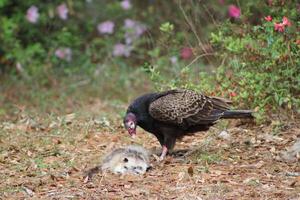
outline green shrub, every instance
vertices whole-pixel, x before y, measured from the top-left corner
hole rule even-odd
[[[66,75],[75,73],[80,74],[84,73],[89,75],[95,71],[99,64],[106,64],[108,59],[111,58],[122,60],[122,57],[129,57],[122,54],[115,55],[114,50],[116,45],[121,43],[124,44],[130,36],[130,46],[126,47],[131,55],[136,53],[134,49],[145,42],[140,38],[145,31],[145,26],[136,20],[136,6],[129,9],[122,8],[122,2],[118,1],[61,1],[57,0],[42,2],[37,0],[21,1],[16,1],[0,0],[0,28],[1,32],[0,37],[1,42],[0,51],[0,72],[7,74],[12,74],[18,72],[23,75],[34,79],[40,76],[48,77],[50,73],[54,77],[60,74]],[[113,27],[112,30],[102,30],[108,28],[107,24],[101,29],[100,25],[105,22],[111,23]],[[131,27],[126,27],[125,23],[126,19],[131,21]],[[123,59],[126,65],[128,59]]]
[[[288,111],[299,112],[300,98],[300,42],[299,21],[300,5],[293,1],[284,2],[280,1],[258,1],[240,2],[239,7],[228,4],[224,8],[228,8],[230,17],[220,8],[214,9],[211,14],[217,16],[218,11],[226,18],[215,23],[216,25],[210,36],[210,44],[214,47],[215,62],[205,63],[205,59],[199,58],[206,54],[200,51],[203,46],[196,43],[196,38],[192,47],[194,55],[193,59],[187,61],[183,59],[179,59],[176,65],[170,65],[170,63],[165,57],[161,57],[163,48],[158,45],[155,52],[151,54],[154,62],[146,65],[146,71],[150,73],[150,77],[159,89],[178,87],[190,88],[203,91],[209,95],[219,95],[232,99],[240,105],[237,106],[256,110],[257,121],[266,120],[266,114],[271,113],[280,114],[283,109]],[[162,41],[168,41],[171,50],[177,49],[177,56],[180,52],[179,45],[167,36],[172,35],[174,39],[179,35],[176,27],[169,23],[163,23],[160,29],[162,33],[160,37]],[[208,64],[217,66],[207,70]],[[171,56],[173,51],[169,51],[166,55]],[[232,13],[230,13],[231,7],[234,7]],[[203,35],[198,35],[204,41]]]
[[[127,0],[119,1],[80,1],[68,0],[64,2],[59,0],[41,2],[37,0],[21,1],[0,0],[0,73],[8,75],[14,81],[21,76],[30,81],[35,80],[37,84],[48,87],[52,85],[56,88],[59,76],[71,76],[79,83],[70,84],[75,86],[97,80],[102,90],[111,92],[116,95],[126,94],[135,95],[130,92],[124,93],[124,89],[141,91],[145,88],[153,88],[141,73],[145,72],[158,90],[181,87],[205,91],[209,95],[218,95],[232,99],[241,107],[255,109],[258,114],[258,119],[263,119],[268,112],[281,113],[282,109],[299,112],[300,64],[300,32],[300,6],[296,0],[284,1],[279,0],[265,1],[256,0],[252,1],[200,1],[196,0],[182,1],[131,1]],[[66,16],[61,16],[58,11],[58,5],[67,11]],[[132,3],[130,9],[122,7],[122,2]],[[27,16],[30,8],[32,12],[31,19]]]
[[[288,111],[298,111],[300,104],[300,53],[299,10],[295,1],[284,2],[280,1],[272,1],[271,6],[264,2],[258,1],[254,1],[251,3],[245,3],[242,8],[245,13],[239,21],[230,22],[228,21],[221,26],[220,29],[211,34],[211,41],[217,50],[219,57],[225,61],[217,70],[217,80],[223,90],[228,90],[233,91],[237,94],[236,99],[246,105],[249,105],[258,112],[257,118],[262,118],[266,112],[279,113],[284,109]],[[250,19],[253,14],[253,9],[262,14],[258,24],[253,24]]]

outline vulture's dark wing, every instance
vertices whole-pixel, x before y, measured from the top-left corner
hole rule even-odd
[[[167,93],[154,101],[150,104],[149,108],[149,112],[152,117],[157,120],[163,122],[186,127],[189,126],[204,124],[209,124],[213,123],[217,120],[222,116],[224,111],[229,110],[228,101],[220,98],[208,97],[200,93],[190,90],[174,90],[171,92]]]

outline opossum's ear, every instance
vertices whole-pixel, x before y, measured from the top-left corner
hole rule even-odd
[[[125,157],[123,160],[124,162],[128,162],[128,158]]]

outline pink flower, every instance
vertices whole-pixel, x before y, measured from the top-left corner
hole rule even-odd
[[[268,5],[271,6],[273,5],[273,0],[268,0]]]
[[[37,7],[33,5],[33,6],[30,7],[27,11],[26,15],[26,19],[31,23],[36,23],[38,20],[39,16],[38,9]]]
[[[272,17],[270,15],[263,18],[266,20],[267,21],[272,21]]]
[[[106,21],[104,22],[103,22],[99,24],[98,24],[97,28],[99,33],[102,34],[112,34],[114,31],[114,26],[115,26],[114,22],[110,21]]]
[[[69,48],[60,48],[55,51],[55,56],[63,60],[65,60],[69,62],[71,61],[72,57],[72,50]]]
[[[289,21],[287,17],[283,17],[282,22],[283,23],[275,23],[274,26],[275,31],[282,32],[284,32],[286,26],[291,26],[291,22]]]
[[[240,9],[236,6],[234,5],[230,5],[228,9],[229,16],[233,18],[239,18],[241,14],[241,13]]]
[[[56,10],[58,15],[62,20],[66,20],[68,17],[68,9],[65,3],[64,3],[60,5],[56,8]]]
[[[283,19],[283,23],[282,21],[283,25],[287,26],[291,26],[291,22],[289,21],[287,17],[284,16]]]
[[[282,32],[284,32],[285,27],[283,23],[275,23],[274,25],[275,31]]]
[[[125,40],[126,44],[130,44],[141,36],[146,30],[146,26],[139,22],[134,20],[129,19],[125,19],[124,23],[124,27],[126,31],[125,34]]]
[[[135,24],[136,26],[136,21],[131,19],[125,19],[124,23],[124,27],[127,29],[131,29],[134,28]]]
[[[135,32],[136,36],[141,36],[146,30],[146,26],[142,24],[137,24],[135,27]]]
[[[129,10],[132,6],[130,1],[128,0],[123,0],[121,3],[121,7],[125,10]]]
[[[146,26],[143,24],[137,21],[130,19],[125,19],[124,24],[124,28],[126,29],[130,29],[130,30],[135,32],[138,36],[142,35],[145,31],[146,30]]]
[[[236,97],[238,95],[234,92],[230,92],[229,95],[231,97]]]
[[[112,55],[116,57],[122,56],[129,57],[130,55],[130,53],[132,49],[131,47],[121,43],[117,43],[119,44],[114,45],[114,47]]]
[[[190,59],[193,55],[192,49],[188,47],[185,47],[181,49],[180,53],[180,57],[185,60],[186,60]]]
[[[225,0],[219,0],[219,2],[222,6],[225,2]]]

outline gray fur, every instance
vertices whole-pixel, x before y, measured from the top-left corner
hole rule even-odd
[[[96,173],[100,171],[105,172],[105,171],[109,171],[115,174],[128,174],[126,173],[135,174],[144,174],[150,167],[149,158],[149,154],[147,150],[140,146],[136,145],[131,145],[126,147],[120,148],[114,150],[110,153],[105,156],[101,164],[91,169],[87,172],[87,176],[90,178]]]

